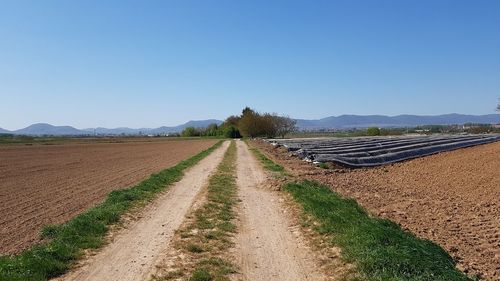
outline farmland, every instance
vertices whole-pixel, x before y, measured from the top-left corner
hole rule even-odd
[[[346,197],[353,198],[373,214],[390,219],[420,237],[432,240],[443,247],[458,263],[458,268],[468,274],[478,275],[481,279],[497,280],[500,275],[498,266],[500,254],[498,246],[500,242],[498,234],[500,223],[498,216],[500,209],[498,198],[500,198],[500,176],[497,171],[500,164],[500,142],[491,143],[442,153],[398,163],[378,167],[353,169],[335,165],[327,169],[323,169],[292,155],[285,149],[270,145],[264,142],[253,142],[254,145],[267,152],[274,160],[288,168],[297,177],[321,182],[331,187],[332,190]]]
[[[433,135],[433,136],[377,137],[338,138],[271,140],[274,145],[283,145],[294,154],[308,161],[321,162],[319,163],[332,162],[352,167],[367,167],[388,164],[429,155],[440,152],[494,142],[500,140],[500,135]]]
[[[374,175],[359,174],[360,178],[353,177],[359,172],[379,169],[320,169],[264,142],[251,141],[253,156],[244,141],[220,142],[208,150],[200,151],[214,144],[215,140],[181,140],[142,142],[129,142],[125,139],[122,143],[71,142],[57,145],[1,145],[2,157],[17,165],[17,169],[2,165],[2,174],[10,186],[1,194],[7,204],[2,209],[6,234],[2,237],[11,252],[21,254],[0,257],[0,279],[15,280],[45,280],[55,277],[59,280],[143,280],[157,276],[162,280],[197,279],[208,280],[214,276],[253,280],[296,280],[338,280],[348,276],[376,280],[436,277],[440,280],[468,280],[455,266],[455,261],[437,244],[417,238],[406,229],[426,238],[419,230],[422,225],[430,227],[438,237],[430,238],[452,253],[442,238],[457,241],[451,235],[441,236],[439,227],[420,218],[416,227],[404,223],[413,221],[412,206],[404,205],[407,216],[401,221],[367,204],[376,192],[360,184]],[[467,273],[493,275],[483,261],[472,254],[477,248],[468,245],[456,248],[454,256]],[[429,210],[457,205],[440,197],[436,202],[430,200],[431,194],[412,190],[410,199],[399,193],[407,186],[388,191],[395,199],[430,201]],[[494,216],[478,230],[464,222],[464,227],[472,233],[486,233],[488,242],[497,243],[490,229],[495,226]],[[342,195],[353,197],[369,210],[383,218],[374,217],[352,200],[343,199]],[[339,189],[339,193],[331,192],[340,186],[349,191],[353,182],[363,189],[352,193]],[[39,240],[40,229],[46,224],[58,224],[43,229],[44,241]],[[457,223],[467,217],[458,208]],[[479,266],[470,268],[462,261],[473,262]],[[484,238],[467,236],[468,242]],[[399,223],[402,227],[383,219],[388,218]],[[482,175],[492,177],[488,168]],[[38,242],[44,242],[36,247],[28,247]],[[397,179],[398,171],[389,178]],[[177,162],[195,154],[189,160]],[[480,200],[495,200],[487,197]]]
[[[135,184],[154,173],[171,166],[213,145],[216,140],[176,140],[166,141],[158,140],[146,142],[138,139],[130,141],[122,139],[117,143],[105,143],[89,141],[58,142],[53,145],[0,145],[0,199],[2,203],[0,207],[0,254],[17,253],[40,241],[39,232],[44,225],[62,223],[94,205],[103,201],[109,192]]]

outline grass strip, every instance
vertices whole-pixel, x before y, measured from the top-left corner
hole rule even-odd
[[[0,257],[0,280],[47,280],[62,274],[70,267],[73,262],[83,255],[83,249],[95,249],[103,245],[105,235],[111,225],[117,223],[121,216],[139,203],[152,199],[154,196],[182,178],[186,169],[196,164],[216,149],[221,146],[222,140],[215,145],[176,165],[152,175],[147,179],[130,188],[112,191],[104,202],[75,217],[64,224],[48,226],[43,229],[42,236],[51,239],[48,243],[35,246],[18,255]]]
[[[320,224],[314,228],[319,234],[329,236],[332,244],[342,249],[342,258],[347,262],[355,265],[358,273],[356,279],[363,280],[470,280],[467,276],[456,269],[454,260],[438,245],[428,240],[422,239],[403,229],[392,221],[372,216],[354,200],[345,198],[334,192],[328,186],[312,181],[302,181],[298,182],[288,182],[282,188],[291,194],[295,201],[301,205],[305,214],[312,216]],[[259,158],[266,169],[274,172],[276,168],[269,164],[271,160],[259,151],[261,155]]]
[[[236,226],[233,222],[235,215],[233,208],[237,201],[236,166],[236,146],[233,140],[222,161],[219,165],[216,172],[209,180],[206,202],[193,212],[192,219],[176,233],[181,238],[175,241],[176,248],[180,250],[186,258],[182,259],[184,264],[176,263],[176,269],[169,268],[170,272],[155,276],[153,280],[166,280],[177,279],[182,276],[186,276],[191,281],[214,280],[229,280],[229,274],[236,272],[234,266],[227,258],[227,251],[234,243],[229,239],[236,230]]]
[[[274,172],[279,173],[284,175],[285,171],[284,167],[275,163],[267,157],[259,150],[255,148],[251,147],[250,146],[250,151],[252,151],[252,152],[261,163],[267,171],[268,170]]]

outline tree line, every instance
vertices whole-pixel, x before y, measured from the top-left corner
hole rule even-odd
[[[228,117],[221,125],[212,124],[205,128],[197,128],[191,127],[185,128],[180,135],[187,137],[200,136],[222,136],[230,138],[251,137],[249,138],[261,137],[274,138],[279,136],[283,138],[288,134],[296,131],[296,121],[286,116],[280,116],[274,113],[260,113],[248,107],[247,107],[242,111],[241,115]]]

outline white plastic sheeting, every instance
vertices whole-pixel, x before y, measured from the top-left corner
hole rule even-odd
[[[367,137],[345,138],[296,139],[276,139],[268,140],[275,145],[281,145],[285,147],[292,153],[305,160],[315,162],[333,162],[352,167],[368,167],[388,164],[429,155],[435,153],[499,141],[500,141],[500,135],[432,135],[430,136],[409,136],[387,137]]]

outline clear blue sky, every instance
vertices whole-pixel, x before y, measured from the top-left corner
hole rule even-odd
[[[164,125],[175,125],[193,119],[224,118],[229,115],[239,113],[245,105],[259,110],[286,114],[296,118],[316,118],[344,114],[438,114],[447,113],[486,114],[493,113],[500,94],[500,1],[419,0],[313,1],[188,1],[46,1],[0,0],[0,127],[14,130],[38,121],[81,128],[100,126],[154,127]]]

